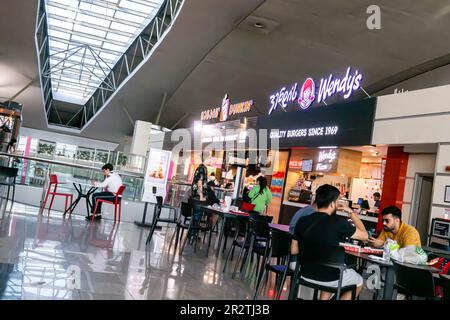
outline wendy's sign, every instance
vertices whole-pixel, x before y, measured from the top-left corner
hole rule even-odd
[[[332,74],[325,78],[320,79],[320,83],[317,90],[314,80],[311,77],[306,79],[300,89],[298,89],[298,83],[294,83],[290,88],[283,87],[269,97],[271,105],[268,113],[269,115],[280,106],[285,112],[288,105],[293,102],[297,102],[300,109],[305,110],[309,108],[316,99],[318,103],[322,102],[326,104],[326,99],[337,94],[341,94],[346,100],[357,90],[361,88],[362,74],[357,70],[352,71],[351,67],[347,67],[346,74],[342,77],[337,77]]]

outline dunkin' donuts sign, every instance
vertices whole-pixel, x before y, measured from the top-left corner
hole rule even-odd
[[[298,83],[294,83],[290,88],[283,87],[277,92],[271,95],[269,98],[271,106],[268,112],[269,115],[280,106],[285,111],[289,103],[297,102],[299,107],[304,110],[308,109],[316,99],[318,103],[323,102],[326,104],[325,100],[330,97],[336,94],[343,94],[344,99],[348,99],[353,93],[361,87],[362,75],[356,70],[352,71],[351,67],[347,67],[346,74],[342,78],[336,77],[332,74],[325,78],[320,79],[320,83],[317,90],[314,80],[311,78],[307,78],[299,89]]]
[[[227,121],[229,117],[238,114],[250,112],[253,105],[253,100],[251,100],[234,104],[230,104],[229,96],[226,94],[222,101],[222,106],[206,110],[201,112],[201,121],[205,121],[214,119],[218,119],[222,122]]]

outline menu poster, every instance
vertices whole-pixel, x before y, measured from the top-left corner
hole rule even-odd
[[[164,202],[164,198],[166,194],[166,185],[168,177],[170,163],[171,157],[171,152],[157,149],[150,149],[145,172],[144,183],[144,189],[142,197],[142,202],[149,202],[156,203],[156,196],[162,196]],[[156,193],[153,193],[153,188],[156,187]]]

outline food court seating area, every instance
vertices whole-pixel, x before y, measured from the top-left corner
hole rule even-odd
[[[318,299],[320,291],[332,292],[332,299],[336,299],[342,292],[352,291],[352,299],[412,299],[449,300],[449,256],[429,252],[429,258],[437,260],[432,266],[414,265],[392,261],[388,263],[372,258],[376,251],[358,249],[352,244],[344,244],[338,247],[328,248],[326,253],[311,246],[303,247],[298,256],[291,253],[291,236],[286,225],[272,223],[272,217],[262,215],[236,207],[225,210],[221,205],[210,206],[198,201],[181,202],[178,206],[164,204],[161,196],[153,207],[152,228],[148,229],[129,223],[120,223],[121,207],[122,202],[119,197],[126,187],[120,189],[114,201],[110,201],[106,211],[115,210],[114,220],[87,221],[76,215],[67,215],[51,208],[54,196],[61,196],[66,199],[65,212],[70,212],[75,202],[81,200],[89,188],[79,185],[77,200],[73,201],[74,193],[59,192],[60,183],[56,175],[51,175],[42,206],[33,208],[16,203],[8,195],[8,187],[15,184],[9,180],[1,186],[3,215],[2,225],[22,220],[36,230],[36,246],[46,245],[46,241],[55,241],[63,247],[77,246],[78,253],[83,255],[89,252],[108,252],[102,259],[108,264],[121,255],[134,253],[156,263],[148,262],[142,271],[149,279],[156,277],[162,280],[168,280],[169,274],[160,272],[159,267],[194,270],[191,276],[180,274],[175,283],[192,286],[193,278],[203,277],[203,281],[214,284],[216,288],[235,287],[234,299]],[[301,266],[305,264],[327,265],[337,269],[341,274],[345,268],[352,267],[364,276],[364,289],[359,297],[355,297],[355,286],[344,287],[339,281],[338,287],[326,287],[303,279]],[[380,282],[373,281],[373,266],[379,269]],[[194,209],[202,212],[199,221],[192,218]],[[120,278],[125,277],[136,270],[123,271],[117,273]],[[25,240],[24,235],[19,232],[15,239]],[[162,216],[163,209],[170,212],[168,218]],[[439,250],[445,250],[445,246],[433,244]],[[128,243],[125,248],[119,239]],[[345,252],[345,261],[339,257]],[[223,298],[213,293],[217,299]],[[11,209],[8,213],[6,203]],[[324,254],[328,260],[323,260]]]

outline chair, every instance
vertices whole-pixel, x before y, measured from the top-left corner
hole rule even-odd
[[[146,241],[146,245],[151,242],[152,237],[157,227],[157,223],[159,222],[172,223],[177,223],[177,208],[172,206],[166,205],[163,204],[163,197],[161,196],[156,196],[156,201],[157,201],[154,207],[154,211],[152,224],[149,235],[148,236]],[[169,217],[168,219],[160,217],[162,210],[162,208],[167,208],[171,211],[174,211],[174,217],[172,218]]]
[[[117,209],[119,209],[118,216],[118,220],[120,223],[121,211],[122,195],[125,190],[126,186],[122,185],[115,194],[114,201],[112,201],[105,199],[98,198],[96,201],[95,208],[92,216],[91,223],[94,221],[96,213],[99,203],[105,203],[114,205],[114,223],[116,223],[116,219]]]
[[[352,291],[352,300],[356,300],[356,285],[346,286],[342,287],[343,273],[348,267],[345,263],[345,251],[343,247],[337,246],[329,246],[321,244],[300,242],[299,254],[293,278],[293,283],[289,296],[289,300],[293,300],[295,299],[300,285],[314,289],[313,299],[317,301],[317,295],[319,291],[334,293],[333,299],[337,299],[341,296],[341,292]],[[302,278],[306,265],[309,268],[326,267],[336,269],[339,271],[339,277],[337,287],[323,285],[314,283]]]
[[[399,292],[404,293],[410,301],[413,296],[424,298],[428,300],[431,299],[433,300],[436,299],[434,276],[430,270],[419,268],[409,264],[405,264],[398,261],[392,260],[396,277],[396,286]]]
[[[230,256],[232,261],[234,255],[234,251],[236,247],[242,248],[246,244],[248,244],[248,224],[249,216],[237,216],[231,220],[234,228],[235,228],[235,234],[230,248],[227,254],[223,269],[223,274],[226,270],[226,269]]]
[[[254,212],[250,212],[249,222],[248,229],[248,236],[249,242],[248,244],[245,242],[240,251],[238,261],[237,259],[235,267],[232,278],[236,273],[238,264],[244,250],[245,248],[245,255],[244,255],[240,270],[241,274],[241,280],[243,280],[250,262],[253,260],[253,254],[257,254],[258,263],[256,266],[256,275],[258,275],[259,264],[261,266],[261,258],[266,257],[268,253],[270,238],[270,230],[269,223],[272,222],[273,216],[268,216],[260,215]],[[264,244],[260,244],[260,242],[264,242]]]
[[[61,196],[65,197],[65,205],[64,212],[66,212],[68,208],[67,205],[68,199],[70,199],[69,207],[72,205],[73,195],[68,193],[65,193],[57,192],[57,188],[61,183],[58,182],[58,179],[56,174],[50,174],[49,178],[50,178],[49,184],[45,198],[43,205],[41,209],[41,214],[45,208],[49,195],[52,195],[49,208],[48,215],[50,215],[50,211],[52,207],[55,196]],[[72,210],[70,210],[69,217],[71,216]],[[52,186],[54,187],[52,192]]]
[[[286,277],[294,275],[294,271],[289,268],[289,265],[291,261],[291,235],[285,232],[276,230],[272,230],[270,244],[269,248],[269,253],[265,260],[266,261],[264,268],[262,272],[260,272],[253,299],[255,300],[259,294],[261,283],[267,271],[273,272],[277,275],[276,288],[276,299],[279,300],[281,296],[282,290]],[[277,264],[272,264],[270,263],[273,258],[277,258],[278,262]],[[281,281],[278,281],[280,275],[281,277]]]
[[[440,279],[439,277],[441,287],[443,288],[443,300],[450,301],[450,276],[448,275],[446,275],[440,274]]]
[[[182,240],[185,229],[186,231],[189,227],[189,222],[192,216],[192,208],[191,204],[184,202],[182,202],[180,208],[180,215],[178,221],[177,220],[176,230],[174,234],[171,239],[169,248],[169,250],[172,243],[173,239],[175,239],[175,251],[177,249],[180,237]],[[181,230],[181,237],[180,234],[180,228]]]
[[[194,219],[190,218],[187,230],[187,234],[184,241],[179,254],[182,255],[189,236],[190,232],[209,232],[208,247],[207,245],[206,256],[208,256],[211,243],[212,233],[215,225],[213,223],[212,218],[212,214],[202,209],[202,215],[200,219],[198,224],[194,225]],[[198,238],[195,234],[193,238],[194,244],[194,252],[196,252],[197,242],[198,242]],[[202,205],[203,203],[199,201],[195,202],[190,201],[193,203],[193,209],[197,205]]]
[[[4,177],[7,179],[4,181],[0,181],[0,185],[3,185],[8,186],[7,196],[7,200],[9,200],[10,189],[12,186],[13,190],[12,197],[12,202],[14,202],[16,179],[16,177],[18,172],[18,168],[13,168],[2,166],[0,166],[0,177]]]

